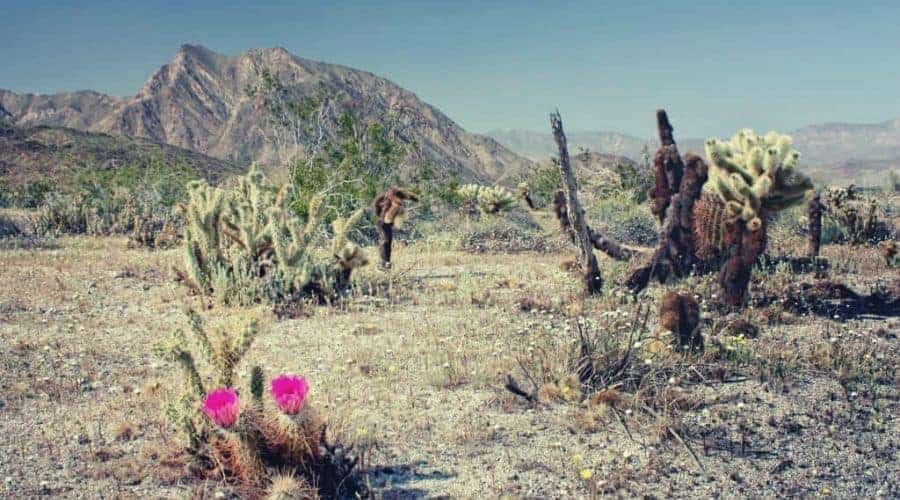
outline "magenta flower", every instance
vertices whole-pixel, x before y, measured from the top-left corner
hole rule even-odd
[[[282,411],[288,414],[295,414],[299,412],[303,405],[307,394],[309,391],[309,385],[307,381],[304,377],[289,374],[285,374],[273,379],[271,383],[271,392],[274,399],[277,404]]]
[[[202,410],[215,424],[224,428],[229,428],[234,425],[240,412],[239,405],[240,402],[236,391],[229,388],[222,388],[213,391],[207,394],[202,403]]]

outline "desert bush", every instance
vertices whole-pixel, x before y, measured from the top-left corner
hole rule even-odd
[[[156,355],[180,368],[182,390],[166,394],[163,401],[167,420],[181,431],[185,439],[186,470],[201,479],[223,479],[235,485],[248,497],[259,498],[266,490],[284,490],[283,477],[288,474],[295,479],[294,490],[332,498],[350,497],[361,490],[351,475],[357,461],[325,440],[325,425],[307,400],[309,385],[305,378],[286,373],[272,379],[269,385],[270,398],[265,396],[265,374],[261,366],[251,366],[244,390],[238,391],[237,370],[257,337],[258,325],[255,319],[237,327],[210,329],[196,312],[188,310],[189,334],[177,329],[168,343],[153,346]]]
[[[493,217],[489,216],[473,218],[459,223],[459,249],[466,252],[475,253],[493,252],[502,253],[511,253],[528,251],[541,252],[552,252],[560,250],[564,245],[560,238],[548,235],[542,230],[541,226],[534,221],[527,212],[515,210],[503,217]]]
[[[181,223],[180,217],[155,194],[146,192],[134,192],[119,188],[111,192],[95,192],[91,193],[83,191],[73,194],[50,194],[34,216],[34,222],[37,233],[43,235],[85,234],[99,236],[117,234],[125,234],[129,236],[131,245],[152,248],[165,248],[173,246],[178,242],[178,229]]]
[[[528,185],[531,196],[537,200],[544,200],[545,203],[552,199],[555,191],[562,188],[562,181],[558,167],[554,163],[540,165],[530,171],[528,175],[524,177],[523,181]]]
[[[773,247],[782,250],[796,246],[807,236],[809,229],[809,223],[806,206],[798,205],[774,214],[768,226],[768,234],[769,242]],[[837,221],[828,217],[822,217],[821,244],[831,244],[840,243],[843,239],[843,233]]]
[[[825,194],[826,219],[839,229],[840,233],[838,241],[853,244],[873,244],[891,237],[890,229],[884,218],[885,210],[877,196],[864,196],[851,184],[845,188],[829,188]]]
[[[43,179],[31,181],[13,188],[8,185],[5,181],[0,186],[0,207],[8,207],[27,208],[31,209],[39,207],[45,200],[48,195],[54,191],[54,188],[50,181]]]
[[[330,258],[319,258],[315,252],[314,241],[321,222],[325,199],[322,195],[310,199],[306,221],[301,220],[292,207],[294,196],[293,186],[289,184],[276,191],[266,180],[261,171],[255,166],[229,190],[214,187],[202,181],[192,182],[189,187],[188,201],[185,207],[184,248],[185,271],[181,273],[182,280],[198,293],[214,296],[224,304],[277,303],[311,297],[321,300],[328,300],[347,287],[352,271],[368,262],[360,248],[347,240],[348,233],[361,217],[364,210],[357,210],[347,218],[337,218],[332,222],[333,236],[330,248]]]
[[[21,236],[24,232],[20,225],[20,221],[16,221],[13,217],[0,213],[0,238],[6,238],[10,237]]]
[[[646,204],[634,202],[634,192],[626,192],[618,195],[614,195],[600,200],[591,211],[591,219],[598,221],[597,228],[604,234],[617,241],[628,244],[651,246],[656,244],[658,239],[658,232],[655,219]]]
[[[43,249],[56,248],[57,244],[56,239],[51,236],[43,235],[36,232],[32,221],[26,214],[18,213],[14,211],[4,211],[0,213],[0,249],[6,250],[19,249]]]
[[[37,233],[50,235],[77,234],[101,235],[124,234],[129,236],[131,245],[150,248],[169,247],[177,243],[182,217],[172,208],[185,198],[185,187],[188,181],[197,178],[196,172],[185,163],[167,164],[158,159],[150,159],[145,163],[128,165],[114,169],[80,169],[72,171],[61,179],[58,188],[47,194],[35,214],[34,221]]]

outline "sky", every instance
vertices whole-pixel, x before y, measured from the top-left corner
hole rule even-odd
[[[559,108],[567,130],[614,130],[646,138],[655,135],[654,110],[666,107],[678,135],[694,137],[730,135],[739,128],[787,130],[821,122],[879,122],[900,116],[900,2],[838,1],[626,1],[404,1],[382,2],[345,0],[276,2],[264,0],[242,3],[226,1],[0,0],[0,87],[18,92],[46,93],[90,89],[118,96],[133,96],[154,70],[169,61],[182,43],[200,44],[221,53],[237,54],[249,48],[282,46],[297,56],[364,69],[394,81],[434,105],[471,132],[485,132],[494,129],[549,130],[548,112]]]

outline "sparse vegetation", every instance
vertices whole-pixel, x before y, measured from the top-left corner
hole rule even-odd
[[[265,88],[248,89],[252,97],[265,95],[281,134],[293,131],[303,145],[324,110],[340,130],[302,154],[283,184],[274,184],[255,166],[246,175],[214,185],[178,168],[83,172],[50,193],[33,187],[36,212],[0,211],[0,278],[17,287],[0,291],[0,331],[9,342],[0,352],[7,375],[0,385],[1,431],[10,437],[10,453],[0,464],[8,491],[26,496],[80,494],[89,488],[107,496],[327,498],[362,496],[637,496],[762,494],[812,496],[825,480],[836,496],[875,496],[896,490],[895,443],[883,437],[897,432],[899,283],[891,277],[897,262],[896,242],[886,236],[828,238],[832,227],[852,228],[848,235],[874,228],[865,209],[854,222],[828,202],[820,225],[813,206],[782,210],[804,198],[809,182],[792,170],[796,156],[784,137],[740,133],[726,146],[710,143],[710,168],[700,156],[679,154],[665,113],[659,118],[662,146],[653,161],[656,184],[649,190],[649,163],[614,165],[608,185],[576,184],[558,114],[552,119],[561,155],[552,170],[539,170],[518,188],[440,182],[427,168],[404,176],[392,129],[358,120],[326,87],[315,100],[296,100],[270,76]],[[370,203],[382,232],[381,257],[390,274],[366,265],[368,252],[350,240],[372,245],[372,227],[361,222]],[[895,198],[882,194],[875,227],[890,236],[897,213]],[[744,290],[707,273],[737,254]],[[634,294],[621,287],[634,278],[680,281]],[[392,254],[393,232],[407,209],[416,222]],[[575,241],[583,255],[576,263],[568,259]],[[146,363],[147,344],[162,362]],[[794,266],[796,254],[818,265]],[[405,177],[407,189],[386,184]]]
[[[230,190],[220,189],[199,181],[190,184],[189,200],[185,208],[184,251],[184,270],[180,278],[198,294],[215,296],[223,304],[242,304],[295,302],[308,298],[324,301],[331,300],[348,287],[352,270],[367,264],[367,258],[360,248],[348,240],[348,233],[361,218],[363,210],[359,209],[347,217],[334,218],[330,257],[321,258],[315,254],[314,242],[320,226],[325,200],[322,194],[309,200],[306,221],[301,220],[292,209],[294,194],[290,183],[277,190],[267,182],[261,171],[254,167]]]
[[[844,188],[831,188],[825,192],[825,203],[827,217],[833,220],[840,232],[840,240],[854,245],[871,244],[890,238],[891,230],[883,220],[883,210],[879,205],[879,199],[875,196],[864,196],[851,184]]]

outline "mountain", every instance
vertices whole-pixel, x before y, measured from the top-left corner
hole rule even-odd
[[[592,151],[619,155],[634,159],[640,158],[643,146],[650,141],[627,135],[614,132],[596,131],[575,131],[566,133],[569,149],[574,154],[581,146]],[[541,132],[526,130],[509,129],[488,131],[487,135],[494,138],[500,143],[517,153],[536,161],[544,160],[557,154],[557,147],[550,132]]]
[[[69,128],[41,126],[24,128],[0,122],[0,178],[13,186],[36,180],[57,178],[63,171],[74,171],[80,168],[111,169],[130,164],[146,165],[153,160],[160,159],[168,165],[180,163],[190,167],[204,178],[215,181],[225,175],[239,173],[245,169],[231,161],[213,158],[191,151],[141,138],[132,138],[77,130]]]
[[[295,96],[310,97],[323,87],[344,97],[339,106],[353,108],[365,123],[380,121],[384,116],[395,116],[398,122],[396,141],[417,146],[417,153],[407,160],[414,165],[430,165],[437,171],[454,172],[464,179],[496,179],[531,167],[531,163],[490,138],[466,132],[441,112],[393,82],[361,70],[298,58],[282,48],[252,49],[236,56],[226,56],[197,45],[183,45],[173,60],[156,71],[134,97],[121,99],[89,91],[67,93],[48,96],[18,95],[8,91],[0,91],[0,104],[10,113],[15,124],[22,126],[49,125],[130,137],[140,137],[240,163],[259,162],[273,164],[281,162],[298,152],[295,147],[276,144],[272,137],[265,97],[259,93],[250,96],[246,90],[258,84],[265,71],[274,76]],[[332,134],[338,125],[336,119],[325,120],[325,135]]]
[[[854,183],[862,185],[882,185],[886,173],[892,170],[900,170],[900,119],[874,124],[831,123],[807,126],[788,133],[794,137],[795,146],[802,154],[802,163],[816,180],[827,183]],[[658,146],[655,138],[646,140],[615,132],[593,131],[580,131],[567,134],[570,150],[576,151],[581,147],[594,151],[617,154],[634,159],[640,158],[644,144],[649,144],[651,155]],[[495,130],[487,134],[515,152],[536,161],[557,154],[551,133],[520,130]],[[703,139],[691,138],[679,138],[676,130],[676,138],[680,150],[703,153]]]

